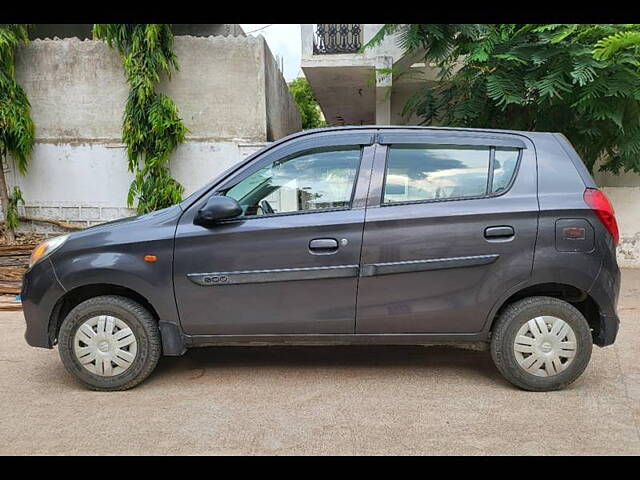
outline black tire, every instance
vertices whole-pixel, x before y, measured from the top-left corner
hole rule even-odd
[[[591,357],[593,340],[590,328],[585,318],[574,306],[558,298],[540,296],[526,298],[509,305],[502,313],[493,328],[491,339],[491,355],[496,366],[503,376],[511,383],[523,389],[531,391],[550,391],[563,389],[577,379],[583,372],[587,366]],[[576,352],[575,356],[565,369],[554,375],[546,377],[537,376],[527,371],[519,365],[514,350],[514,344],[518,330],[528,321],[536,317],[544,315],[552,316],[562,319],[573,329],[576,339]]]
[[[161,338],[157,323],[149,311],[138,303],[125,297],[108,295],[91,298],[81,303],[71,310],[62,323],[59,334],[58,346],[59,354],[66,369],[78,380],[84,385],[95,391],[120,391],[132,388],[146,379],[155,368],[161,354]],[[118,318],[125,322],[135,335],[137,343],[137,353],[131,365],[122,373],[111,376],[101,376],[91,372],[80,363],[74,351],[73,340],[77,330],[87,319],[101,315],[110,315]]]

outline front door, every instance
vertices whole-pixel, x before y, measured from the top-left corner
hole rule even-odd
[[[366,197],[373,155],[372,134],[363,133],[327,135],[311,142],[299,142],[270,151],[203,197],[185,212],[177,228],[175,248],[174,285],[181,323],[185,333],[195,335],[334,334],[355,332],[355,306]],[[244,211],[241,217],[207,228],[193,224],[195,214],[213,193],[226,195],[237,199]]]
[[[476,333],[482,330],[488,314],[500,296],[530,277],[537,229],[538,208],[536,188],[536,159],[531,142],[521,136],[440,130],[427,133],[382,133],[376,157],[365,226],[358,298],[356,332],[366,334],[393,333]]]

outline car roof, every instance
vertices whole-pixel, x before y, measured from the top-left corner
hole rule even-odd
[[[392,131],[406,133],[415,132],[415,133],[432,131],[449,132],[460,132],[511,135],[515,135],[527,138],[534,143],[536,137],[545,136],[555,136],[560,134],[553,132],[528,131],[514,130],[461,127],[435,126],[390,125],[354,125],[352,126],[335,126],[304,130],[290,134],[268,143],[267,147],[268,149],[276,147],[284,143],[304,137],[312,137],[316,135],[320,136],[335,133],[364,131],[377,132]]]
[[[304,130],[282,138],[290,138],[301,135],[307,134],[327,132],[337,131],[360,130],[394,130],[439,131],[450,131],[473,132],[501,133],[510,134],[528,135],[542,133],[551,134],[556,132],[537,132],[517,130],[462,127],[438,126],[392,125],[355,125],[351,126],[335,126],[312,129]]]

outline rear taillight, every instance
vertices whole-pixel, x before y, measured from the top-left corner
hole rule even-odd
[[[593,188],[587,188],[584,193],[584,199],[587,204],[596,214],[600,220],[612,236],[615,246],[617,246],[619,242],[619,231],[613,207],[605,194],[600,190]]]

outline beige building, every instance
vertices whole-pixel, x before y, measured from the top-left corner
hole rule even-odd
[[[395,37],[388,37],[376,47],[361,51],[361,47],[369,41],[381,28],[383,24],[302,24],[301,28],[302,52],[301,67],[312,88],[329,125],[409,125],[417,123],[416,119],[404,117],[400,114],[408,98],[427,82],[436,82],[436,69],[425,64],[420,51],[406,57],[397,45]],[[640,267],[640,175],[633,173],[615,175],[598,172],[593,177],[610,198],[616,211],[621,234],[621,242],[618,248],[618,257],[621,265]],[[385,73],[393,68],[393,73]]]
[[[415,124],[415,119],[403,117],[401,113],[407,99],[427,81],[435,81],[436,69],[424,64],[419,51],[407,56],[396,44],[395,37],[387,37],[378,46],[361,51],[362,47],[378,32],[383,24],[302,24],[301,28],[302,44],[301,67],[313,90],[328,123],[332,125]]]

